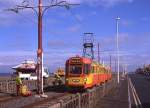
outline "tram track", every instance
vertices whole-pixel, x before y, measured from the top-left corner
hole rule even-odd
[[[12,106],[15,108],[33,108],[35,106],[39,106],[51,101],[63,98],[64,97],[70,96],[72,94],[68,93],[61,93],[49,92],[45,94],[48,95],[48,98],[40,98],[36,96],[38,95],[33,95],[29,97],[20,97],[22,96],[6,98],[5,99],[0,101],[0,108],[12,108]]]
[[[21,98],[19,97],[21,96],[0,96],[0,104],[6,102],[11,101],[17,99]]]
[[[71,94],[69,93],[63,93],[59,94],[56,95],[52,96],[51,96],[42,100],[38,102],[37,101],[28,105],[21,107],[22,108],[32,108],[39,107],[45,105],[49,102],[53,101],[57,101],[64,97],[71,96]]]

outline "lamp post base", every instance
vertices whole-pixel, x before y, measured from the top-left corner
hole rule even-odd
[[[47,95],[43,93],[44,94],[35,95],[35,97],[40,98],[48,98],[48,95]]]

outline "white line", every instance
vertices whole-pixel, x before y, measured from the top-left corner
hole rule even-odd
[[[136,108],[140,108],[138,106],[138,103],[135,95],[133,91],[132,90],[132,95],[133,95],[136,106]]]
[[[139,104],[140,108],[142,108],[142,105],[138,95],[132,82],[131,82],[133,89],[134,92],[136,97]]]
[[[131,100],[129,87],[129,78],[127,76],[128,88],[128,96],[129,108],[131,108]]]
[[[134,93],[131,81],[129,78],[129,82],[130,84],[131,90],[134,100],[136,107],[137,108],[138,108],[138,105],[137,100]]]

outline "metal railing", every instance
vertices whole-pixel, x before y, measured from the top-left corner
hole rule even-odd
[[[1,81],[0,84],[0,92],[7,93],[16,93],[16,82],[14,81]]]
[[[57,101],[58,102],[51,101],[46,104],[44,104],[40,106],[35,106],[35,108],[42,108],[43,105],[46,108],[95,108],[99,100],[104,96],[109,93],[112,89],[116,87],[117,85],[116,79],[113,79],[109,81],[101,86],[95,87],[92,89],[86,90],[88,91],[84,93],[80,93],[74,94],[66,98],[62,99],[62,98]],[[16,93],[16,82],[14,81],[3,81],[1,82],[0,83],[0,92],[9,93]],[[26,84],[30,90],[32,90],[36,89],[37,85],[37,82],[33,80],[34,81],[30,81],[26,80],[28,81],[23,81],[23,84]],[[44,83],[45,87],[51,85],[52,82],[51,79],[46,79]]]
[[[16,81],[9,80],[5,81],[7,80],[3,81],[0,81],[0,92],[3,93],[10,93],[11,94],[16,93]],[[23,83],[25,86],[26,84],[30,91],[31,90],[35,90],[37,87],[37,81],[35,80],[24,80]],[[50,85],[51,81],[49,78],[47,79],[45,79],[44,82],[44,87],[46,87]]]
[[[49,104],[43,104],[39,106],[34,106],[34,108],[43,108],[44,105],[44,108],[95,108],[98,102],[101,98],[107,94],[114,88],[117,86],[117,83],[115,79],[111,79],[113,80],[106,82],[108,83],[101,85],[103,86],[94,87],[96,88],[91,89],[84,93],[78,93],[74,95],[72,95],[69,97],[62,99],[58,100],[60,101],[54,102],[53,101],[48,103]]]

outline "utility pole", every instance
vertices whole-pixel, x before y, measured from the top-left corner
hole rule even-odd
[[[98,42],[98,62],[100,65],[100,46]]]
[[[42,39],[42,18],[44,14],[45,11],[52,7],[64,7],[69,10],[71,5],[80,5],[78,4],[69,4],[68,2],[64,1],[51,0],[50,4],[45,6],[42,5],[42,0],[38,0],[38,6],[30,6],[29,2],[26,0],[24,0],[21,5],[16,5],[16,7],[15,8],[7,9],[7,11],[12,11],[16,13],[19,13],[20,10],[29,9],[31,9],[37,14],[38,18],[38,43],[37,58],[37,66],[36,70],[37,74],[37,94],[38,94],[42,97],[44,96],[45,98],[43,88],[43,72],[41,71],[45,70],[43,68],[43,54]],[[38,11],[36,10],[38,7]]]
[[[116,74],[117,70],[116,58],[114,60],[114,71]]]
[[[112,56],[110,54],[110,69],[112,69]]]
[[[120,64],[119,51],[119,22],[120,18],[118,16],[116,19],[117,33],[117,37],[116,35],[117,41],[117,75],[118,85],[120,80],[119,77],[119,73],[120,69],[119,68]]]
[[[115,72],[117,72],[117,62],[115,57]]]

